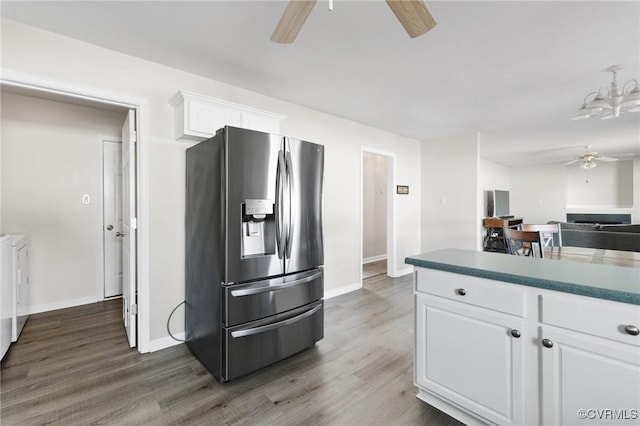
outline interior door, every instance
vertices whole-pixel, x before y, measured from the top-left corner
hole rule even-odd
[[[137,339],[136,332],[137,305],[136,298],[136,231],[137,227],[136,216],[135,160],[136,150],[135,112],[130,109],[122,129],[122,220],[123,224],[122,239],[123,278],[122,282],[123,290],[123,320],[130,346],[135,348]]]
[[[123,263],[122,246],[123,233],[122,214],[123,210],[122,203],[122,154],[121,143],[105,141],[103,145],[103,236],[104,258],[104,298],[117,296],[122,294]]]
[[[324,264],[323,249],[323,190],[324,146],[313,143],[287,138],[285,143],[286,147],[286,163],[288,183],[290,190],[290,206],[289,227],[286,248],[286,257],[285,272],[290,273],[307,270]]]

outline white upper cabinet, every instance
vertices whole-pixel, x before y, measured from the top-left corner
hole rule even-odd
[[[175,139],[180,140],[193,141],[198,142],[214,136],[217,130],[227,125],[270,133],[280,134],[280,123],[285,116],[218,99],[213,98],[187,91],[181,90],[169,102],[175,110]]]

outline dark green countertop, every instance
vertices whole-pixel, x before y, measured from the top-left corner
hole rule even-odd
[[[457,249],[444,249],[423,254],[407,257],[405,263],[420,267],[456,273],[562,292],[633,304],[640,305],[640,269],[576,262],[513,256],[505,254]]]

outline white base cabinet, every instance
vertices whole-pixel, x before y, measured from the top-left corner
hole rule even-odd
[[[519,425],[524,423],[523,378],[523,342],[519,337],[523,326],[522,320],[458,302],[452,302],[428,295],[418,294],[416,298],[416,359],[415,374],[418,385],[451,401],[466,407],[484,419],[495,423]]]
[[[543,424],[571,425],[576,424],[640,424],[640,336],[632,334],[640,325],[640,309],[634,305],[547,294],[540,295],[540,339],[542,402]]]
[[[616,424],[640,424],[640,336],[634,335],[635,327],[640,327],[640,306],[569,294],[424,268],[416,268],[415,285],[416,338],[415,347],[415,380],[419,398],[468,424],[533,425]]]

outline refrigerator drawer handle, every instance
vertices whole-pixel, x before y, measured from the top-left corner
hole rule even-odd
[[[239,330],[231,332],[231,336],[235,338],[243,337],[258,334],[280,328],[285,326],[290,325],[296,322],[312,315],[322,308],[322,305],[320,304],[310,310],[303,313],[299,315],[289,319],[266,325],[253,328]]]
[[[245,296],[250,295],[274,291],[294,286],[315,280],[320,276],[321,276],[322,272],[321,271],[314,274],[294,281],[288,282],[281,284],[269,286],[270,285],[251,288],[234,290],[231,291],[231,295],[235,297]]]

